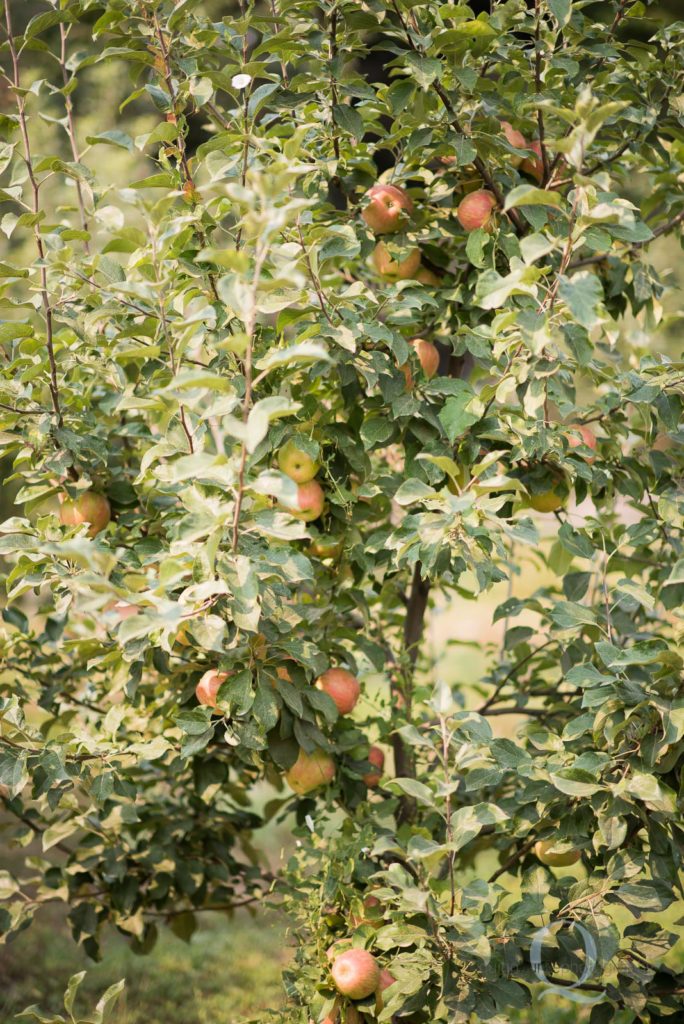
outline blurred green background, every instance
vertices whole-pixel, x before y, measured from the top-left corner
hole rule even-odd
[[[93,965],[72,940],[62,910],[47,906],[32,927],[7,946],[0,948],[0,1023],[8,1024],[19,1010],[34,1002],[58,1012],[69,975],[86,968],[89,972],[77,1001],[83,1011],[91,1009],[103,988],[125,976],[127,984],[112,1024],[232,1024],[285,1002],[279,974],[291,955],[287,922],[274,911],[240,912],[232,918],[217,914],[205,915],[200,927],[188,944],[163,927],[157,945],[149,956],[134,955],[125,939],[113,933],[104,941],[105,961]],[[435,676],[468,693],[500,642],[503,623],[491,627],[491,613],[508,591],[503,585],[472,604],[439,604],[432,613],[427,644],[435,660]],[[119,113],[118,104],[131,90],[126,65],[89,68],[74,96],[77,130],[82,146],[88,136],[104,129],[121,128],[134,137],[154,126],[158,118],[148,105],[136,100]],[[646,340],[635,324],[625,324],[625,344],[677,353],[677,295],[684,280],[680,247],[674,239],[660,240],[653,249],[653,259],[665,282],[674,287],[659,333]],[[540,985],[529,1011],[514,1011],[515,1024],[537,1024],[543,1020],[561,1024],[588,1020],[589,1010],[560,998],[544,996]],[[139,177],[149,172],[144,157],[103,146],[92,149],[85,159],[101,180],[114,184],[131,180],[131,160],[139,161]],[[269,851],[272,868],[286,855],[292,841],[287,823],[267,826],[256,838],[256,846]],[[522,552],[512,593],[523,596],[548,581],[535,556]],[[56,124],[35,117],[31,122],[36,153],[64,152],[64,141]],[[41,53],[29,53],[23,69],[24,84],[55,73]],[[19,32],[31,16],[47,8],[37,0],[15,0],[15,32]],[[4,841],[7,824],[0,815],[0,868],[18,868],[21,856]],[[661,22],[682,14],[681,0],[668,0],[649,9]],[[12,502],[15,485],[8,482],[0,488],[0,517],[18,514]],[[488,875],[496,865],[494,853],[483,854],[469,875]],[[680,902],[659,918],[661,925],[673,925],[684,916],[684,902]],[[237,10],[237,5],[216,0],[206,0],[212,14],[226,16]],[[514,736],[517,724],[514,719],[492,719],[498,734]],[[61,117],[57,99],[41,100],[41,113]],[[684,969],[682,942],[671,954],[671,965]],[[50,200],[57,206],[64,198],[57,175]],[[87,45],[85,26],[78,26],[73,45]],[[192,124],[195,146],[202,138],[202,121]],[[635,20],[629,30],[646,36],[645,25]],[[9,114],[11,97],[2,89],[0,101]],[[21,259],[22,242],[13,240],[14,258]],[[0,465],[1,479],[9,475],[11,467]],[[509,875],[504,878],[514,892],[517,883]],[[369,680],[369,700],[373,695],[373,682]]]

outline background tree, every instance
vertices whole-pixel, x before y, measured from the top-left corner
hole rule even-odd
[[[478,13],[467,5],[282,2],[227,11],[218,3],[124,0],[47,3],[26,23],[22,6],[4,0],[3,230],[11,247],[3,266],[1,440],[21,487],[0,539],[7,566],[0,710],[0,784],[16,840],[43,848],[4,880],[0,927],[12,937],[49,901],[67,902],[73,935],[96,958],[107,923],[149,951],[162,921],[189,937],[199,911],[255,904],[271,889],[295,921],[299,952],[286,980],[288,1020],[508,1020],[529,1001],[540,925],[548,925],[542,955],[592,975],[575,990],[600,1000],[591,1021],[661,1019],[680,1006],[684,980],[662,962],[677,936],[642,916],[669,908],[681,891],[682,659],[676,648],[682,591],[681,364],[651,349],[649,335],[669,313],[648,245],[684,223],[681,26],[648,23],[644,4],[509,0]],[[496,609],[506,629],[483,678],[447,688],[423,639],[430,608],[444,600],[469,601],[513,575],[527,557],[550,569],[553,581]],[[79,130],[79,98],[107,64],[129,85],[90,135]],[[296,808],[297,852],[276,875],[253,840],[256,828]],[[491,727],[512,714],[522,723],[513,742]],[[253,795],[264,780],[276,790],[262,810]],[[139,132],[126,131],[131,109],[146,120]],[[595,959],[572,921],[592,931]],[[499,866],[479,871],[489,852]]]

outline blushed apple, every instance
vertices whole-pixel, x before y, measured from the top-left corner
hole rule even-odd
[[[573,449],[583,445],[595,452],[597,449],[597,438],[593,431],[587,426],[583,424],[571,424],[565,433],[569,446]],[[592,464],[595,460],[595,456],[586,456],[586,462]]]
[[[372,257],[373,264],[380,275],[387,280],[394,281],[409,279],[415,276],[420,266],[421,254],[418,248],[413,249],[405,258],[399,261],[393,259],[384,242],[379,242],[375,247]]]
[[[299,485],[297,491],[297,506],[292,507],[281,502],[282,507],[286,509],[291,515],[306,522],[312,521],[320,517],[325,507],[325,494],[317,480],[311,480]]]
[[[106,527],[111,518],[111,508],[108,500],[104,495],[91,491],[86,491],[75,499],[65,498],[60,507],[59,514],[62,525],[69,526],[75,526],[85,523],[91,524],[87,535],[94,537]]]
[[[441,278],[429,268],[421,265],[414,278],[423,285],[441,286]]]
[[[335,778],[335,763],[332,757],[324,751],[319,749],[310,754],[301,749],[294,765],[287,772],[285,777],[292,790],[299,795],[304,795],[322,786],[329,784]]]
[[[380,976],[380,969],[373,955],[364,949],[352,948],[336,957],[331,968],[332,979],[338,991],[343,995],[355,1000],[364,999],[376,991]]]
[[[375,772],[372,771],[367,773],[363,776],[363,780],[369,788],[373,788],[377,786],[381,779],[385,761],[385,755],[381,748],[375,745],[371,745],[366,760],[379,769]]]
[[[195,694],[200,704],[217,709],[217,695],[221,686],[229,677],[230,673],[213,669],[210,669],[203,674],[196,687]]]
[[[313,479],[320,468],[318,463],[299,447],[295,438],[290,438],[278,453],[278,465],[281,471],[297,483],[302,484],[307,483]]]
[[[440,357],[437,347],[430,341],[420,338],[414,338],[408,342],[414,350],[424,373],[428,379],[433,377],[437,372],[439,367]]]
[[[531,176],[541,185],[544,175],[544,170],[540,140],[534,140],[526,144],[526,148],[532,150],[537,155],[536,158],[526,157],[521,163],[520,168],[523,172]]]
[[[360,685],[358,679],[347,670],[339,668],[332,668],[323,673],[316,681],[316,686],[321,690],[329,695],[335,704],[340,715],[350,714],[357,702],[360,694]]]
[[[337,536],[327,536],[323,534],[312,539],[308,549],[309,553],[320,559],[335,559],[339,557],[342,552],[344,545],[344,538]]]
[[[513,147],[519,149],[527,149],[528,145],[524,135],[520,131],[516,129],[507,121],[501,121],[501,125],[505,137],[508,143]],[[521,155],[520,157],[511,157],[510,162],[513,167],[519,167],[523,159]]]
[[[458,219],[464,229],[469,232],[479,228],[485,229],[489,226],[493,211],[497,204],[496,199],[492,193],[484,189],[480,189],[470,193],[462,199],[456,211]]]
[[[390,184],[378,183],[370,188],[366,194],[367,204],[362,212],[362,217],[366,223],[376,235],[394,233],[400,230],[402,223],[414,212],[414,205],[410,197],[404,189]]]

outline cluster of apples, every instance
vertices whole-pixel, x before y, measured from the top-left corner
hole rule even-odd
[[[320,466],[313,458],[299,447],[296,438],[291,438],[278,452],[278,465],[280,470],[298,485],[296,502],[294,506],[283,504],[284,508],[293,516],[306,522],[311,522],[320,517],[325,507],[325,494],[320,484],[315,478]]]
[[[333,757],[321,748],[309,753],[300,748],[297,760],[286,774],[286,780],[295,793],[303,795],[332,782],[336,773],[336,766]],[[360,683],[352,673],[343,668],[329,668],[313,684],[333,700],[339,715],[347,715],[352,712],[360,696]],[[216,713],[221,714],[217,704],[219,689],[230,676],[229,672],[209,669],[202,676],[196,686],[195,694],[199,704],[213,708]],[[384,766],[384,751],[372,744],[366,757],[374,769],[364,775],[363,780],[370,789],[379,784]],[[292,681],[286,666],[279,666],[276,671],[280,678]]]
[[[414,212],[414,205],[411,198],[403,188],[391,184],[377,183],[366,192],[366,204],[362,212],[363,219],[376,236],[395,234],[406,226]],[[394,260],[383,241],[378,241],[371,257],[376,270],[385,279],[395,281],[415,278],[425,283],[438,283],[438,279],[428,268],[421,266],[421,250],[416,247],[401,261]],[[498,201],[488,189],[479,188],[465,195],[455,211],[462,228],[468,232],[481,228],[488,229]],[[513,164],[540,182],[543,178],[543,167],[540,142],[536,140],[528,143],[523,134],[506,121],[502,121],[501,126],[508,143],[516,149],[531,150],[536,154],[535,158],[525,157],[513,158]],[[447,157],[443,160],[448,163],[452,159]]]

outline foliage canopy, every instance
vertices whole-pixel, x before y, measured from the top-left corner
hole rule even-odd
[[[325,951],[339,938],[370,950],[399,983],[344,1010],[346,1021],[506,1020],[529,1001],[532,938],[542,924],[579,922],[593,933],[599,961],[584,992],[600,1000],[591,1021],[664,1019],[680,1005],[684,980],[662,962],[677,936],[645,915],[668,909],[681,891],[684,730],[680,611],[684,585],[680,426],[684,372],[669,350],[677,322],[649,256],[652,241],[680,232],[684,218],[683,26],[650,23],[645,3],[505,0],[480,13],[463,3],[280,0],[237,7],[197,0],[59,0],[25,22],[22,5],[4,1],[1,227],[10,244],[1,269],[0,441],[19,488],[19,512],[0,526],[6,590],[0,683],[0,784],[13,838],[27,850],[24,870],[1,876],[0,931],[15,935],[48,900],[67,902],[73,936],[95,957],[108,922],[149,951],[162,921],[189,939],[199,911],[257,902],[271,887],[297,923],[297,965],[286,975],[287,1021],[321,1021],[338,1010]],[[432,600],[472,601],[531,561],[545,573],[538,589],[499,604],[484,678],[444,683],[444,658],[422,642]],[[361,216],[378,173],[408,191],[415,209],[382,244],[397,263],[419,250],[422,267],[404,280],[381,279],[371,260],[378,241]],[[316,464],[327,505],[315,522],[292,517],[298,489],[276,456],[290,439]],[[295,809],[299,845],[276,876],[257,842],[259,825]],[[337,765],[333,783],[298,798],[282,780],[301,752],[327,751]],[[366,693],[350,716],[312,682],[332,665],[360,675]],[[85,137],[78,124],[90,88],[109,67],[114,85],[98,131]],[[107,496],[112,518],[98,534],[63,514],[86,491]],[[493,223],[466,233],[454,209],[476,187],[496,198]],[[579,869],[543,866],[532,851],[539,839],[582,852]],[[577,978],[587,959],[578,931],[555,926],[556,943]],[[393,753],[379,790],[366,787],[370,741]],[[408,342],[419,336],[438,344],[440,372],[428,379]],[[195,700],[195,686],[208,669],[223,672],[216,710]],[[274,787],[263,811],[253,792],[265,780]],[[486,878],[477,867],[489,850],[500,866]],[[525,135],[524,150],[507,140],[502,121]],[[492,726],[514,714],[515,739]],[[383,908],[376,921],[363,902],[371,893]],[[145,129],[127,132],[132,110]]]

